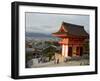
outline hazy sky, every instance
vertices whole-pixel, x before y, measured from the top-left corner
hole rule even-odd
[[[83,25],[86,31],[89,32],[89,16],[87,15],[77,15],[63,14],[55,14],[41,13],[28,13],[28,11],[25,15],[26,19],[26,31],[28,32],[43,33],[50,34],[59,30],[63,21],[69,23],[80,25]]]

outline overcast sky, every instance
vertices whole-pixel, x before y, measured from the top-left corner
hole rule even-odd
[[[50,34],[59,30],[59,28],[60,28],[63,21],[69,23],[80,25],[83,25],[87,33],[88,31],[89,33],[89,16],[87,15],[77,15],[63,14],[55,14],[41,13],[28,13],[28,11],[25,15],[26,19],[26,31],[28,32],[43,33]]]

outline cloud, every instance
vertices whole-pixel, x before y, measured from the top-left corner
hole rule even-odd
[[[83,25],[86,31],[89,32],[89,16],[87,15],[75,15],[65,14],[67,15],[63,14],[50,14],[36,13],[26,13],[26,31],[31,32],[48,33],[47,34],[49,33],[56,32],[60,27],[63,21],[70,23],[81,25]]]

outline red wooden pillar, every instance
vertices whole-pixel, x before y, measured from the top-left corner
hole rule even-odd
[[[67,57],[68,57],[68,39],[65,38],[63,39],[59,42],[62,47],[62,56]]]
[[[68,45],[66,44],[62,44],[62,56],[67,57],[68,57]]]

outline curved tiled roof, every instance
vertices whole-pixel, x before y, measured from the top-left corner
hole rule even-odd
[[[60,30],[54,33],[52,33],[56,35],[63,34],[67,36],[73,36],[84,37],[88,37],[89,36],[87,32],[84,30],[84,26],[74,24],[63,22],[61,26],[62,27],[63,27],[65,31],[60,31],[61,29],[60,27]]]

